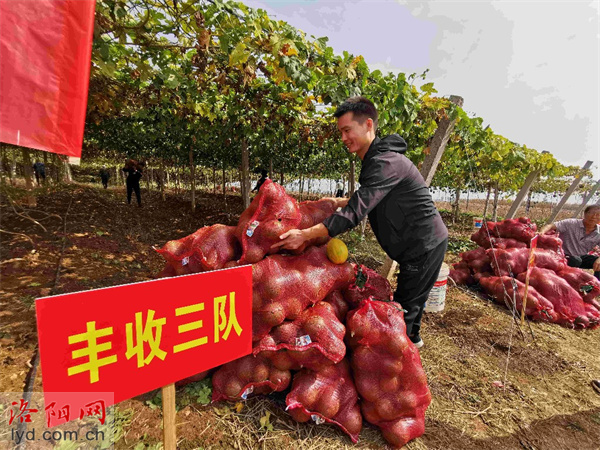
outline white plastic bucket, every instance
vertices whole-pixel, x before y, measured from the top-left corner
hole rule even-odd
[[[424,310],[426,312],[439,312],[444,310],[448,276],[449,274],[449,267],[447,264],[443,263],[435,283],[429,294]]]
[[[475,230],[479,230],[482,226],[483,222],[483,218],[479,217],[474,217],[473,220],[473,226]]]

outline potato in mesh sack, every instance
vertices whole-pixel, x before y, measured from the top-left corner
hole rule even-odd
[[[337,364],[325,367],[315,371],[307,369],[303,369],[294,375],[291,392],[286,397],[287,410],[293,418],[299,422],[307,422],[311,420],[318,424],[324,423],[330,423],[340,427],[351,439],[355,444],[362,428],[362,418],[358,401],[358,395],[351,376],[347,359],[343,360]]]
[[[284,370],[299,370],[304,367],[313,370],[338,363],[343,359],[346,353],[346,347],[344,343],[345,327],[336,316],[333,306],[324,300],[305,310],[293,321],[287,321],[276,327],[266,336],[253,346],[253,354],[267,358],[278,368]]]
[[[481,247],[465,252],[460,254],[461,259],[466,263],[474,275],[480,273],[493,273],[490,257],[487,254],[485,249]]]
[[[566,268],[556,273],[562,278],[579,293],[585,303],[591,304],[600,311],[600,302],[598,302],[597,298],[600,294],[600,282],[591,274],[579,268],[565,267]]]
[[[345,323],[346,317],[349,310],[349,305],[345,299],[341,291],[337,290],[327,295],[323,301],[329,303],[333,308],[335,314],[338,319],[342,324]]]
[[[241,249],[235,234],[235,227],[217,224],[210,226],[204,227],[181,239],[169,241],[160,249],[155,250],[164,257],[167,263],[165,268],[160,276],[167,276],[182,275],[220,269],[224,267],[229,262],[237,259],[241,253]]]
[[[299,208],[301,219],[297,229],[306,229],[323,222],[324,220],[335,212],[337,208],[335,200],[325,198],[317,201],[307,201],[299,203]],[[330,239],[329,235],[312,239],[307,241],[291,253],[296,254],[300,254],[307,248],[315,245],[319,246],[327,243]]]
[[[347,287],[354,279],[354,271],[351,263],[339,264],[334,264],[327,258],[325,246],[308,248],[302,255],[295,256],[289,255],[272,255],[253,265],[253,341],[258,341],[268,334],[272,328],[283,323],[286,319],[293,320],[309,306],[323,300],[330,292]]]
[[[431,396],[418,351],[407,336],[401,308],[397,303],[365,300],[358,309],[350,311],[347,317],[347,340],[352,350],[351,363],[355,384],[361,400],[361,408],[364,419],[381,429],[385,439],[394,447],[401,447],[424,433],[425,421],[425,411],[431,401]]]
[[[525,272],[527,268],[531,250],[528,248],[509,248],[507,249],[490,249],[486,251],[490,259],[492,268],[497,276],[511,276],[515,277],[519,274]],[[534,267],[546,268],[555,271],[560,271],[566,267],[566,259],[553,251],[544,249],[534,249],[535,256]]]
[[[472,285],[476,284],[476,283],[471,273],[471,271],[468,265],[465,261],[461,261],[453,264],[449,272],[449,277],[458,285]]]
[[[239,264],[251,264],[262,260],[267,254],[276,252],[271,250],[271,246],[279,241],[279,236],[287,231],[298,227],[301,220],[301,214],[296,200],[287,195],[284,188],[270,179],[266,179],[258,193],[249,206],[241,215],[236,230],[236,235],[242,247],[242,254],[239,260]]]
[[[531,271],[530,284],[544,297],[553,304],[557,317],[556,323],[577,328],[595,328],[600,325],[600,312],[593,305],[583,302],[582,298],[577,291],[571,287],[571,285],[552,270],[534,267]],[[517,276],[520,281],[525,282],[526,272]]]
[[[215,373],[212,378],[212,384],[213,388],[212,401],[229,400],[233,401],[246,398],[251,395],[268,394],[285,390],[289,386],[291,379],[291,375],[289,371],[277,369],[265,358],[248,355],[230,362],[220,367]]]
[[[490,277],[479,280],[481,285],[487,294],[491,296],[497,303],[511,308],[515,308],[517,313],[520,314],[523,306],[523,299],[525,288],[525,284],[514,278],[506,276],[500,277]],[[527,293],[527,297],[525,314],[535,320],[539,321],[554,322],[557,318],[553,305],[545,298],[533,287],[529,286]]]
[[[562,241],[555,230],[552,230],[538,236],[537,247],[540,248],[551,250],[564,257],[565,255],[562,245]]]
[[[386,278],[377,273],[377,272],[362,265],[357,265],[354,267],[355,273],[355,282],[342,291],[345,299],[351,307],[355,308],[359,306],[360,302],[371,297],[377,300],[390,301],[393,295],[390,283]]]

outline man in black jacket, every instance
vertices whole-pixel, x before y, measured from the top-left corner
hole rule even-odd
[[[307,240],[328,235],[333,237],[357,225],[368,215],[375,236],[386,253],[399,263],[400,273],[394,299],[406,310],[405,319],[407,334],[417,347],[421,347],[423,342],[420,336],[420,328],[424,305],[440,271],[448,243],[448,232],[437,210],[422,176],[412,162],[404,156],[407,148],[406,141],[396,134],[380,139],[376,135],[378,113],[372,102],[363,97],[354,97],[345,101],[335,113],[343,142],[351,153],[357,154],[363,161],[359,179],[360,187],[349,199],[337,199],[342,209],[328,218],[322,223],[304,230],[290,230],[280,236],[281,241],[274,246],[295,250]]]
[[[131,204],[131,200],[132,192],[135,192],[136,197],[139,208],[142,206],[141,199],[141,193],[140,186],[139,182],[142,177],[142,174],[144,163],[139,163],[136,161],[131,159],[126,161],[126,163],[122,170],[127,174],[126,182],[127,192],[127,198],[128,204]]]

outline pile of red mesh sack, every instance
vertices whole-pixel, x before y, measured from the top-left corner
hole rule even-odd
[[[470,286],[478,285],[498,303],[520,314],[522,308],[527,269],[531,251],[530,246],[531,240],[536,234],[537,228],[528,218],[507,219],[500,222],[484,222],[482,228],[471,236],[471,240],[479,244],[478,248],[461,254],[461,261],[454,264],[449,276],[458,284]],[[594,328],[600,326],[600,302],[596,299],[600,294],[600,282],[589,273],[581,269],[568,267],[561,240],[557,232],[552,232],[538,236],[537,247],[534,251],[534,265],[530,274],[525,311],[532,320],[551,322],[574,328]]]
[[[386,440],[396,447],[403,447],[407,442],[424,434],[424,421],[425,411],[431,401],[431,395],[428,388],[426,376],[421,364],[419,353],[413,343],[407,338],[402,310],[398,304],[367,299],[361,303],[360,307],[350,312],[347,317],[348,341],[352,349],[351,362],[357,390],[361,398],[361,409],[365,420],[381,429]]]
[[[253,349],[251,354],[212,370],[213,401],[240,401],[252,396],[288,391],[286,403],[290,416],[297,421],[336,426],[357,443],[364,419],[378,427],[391,445],[399,447],[424,433],[424,412],[430,402],[430,394],[417,350],[407,337],[401,308],[393,302],[390,283],[376,272],[363,266],[349,263],[334,264],[327,257],[325,245],[329,238],[313,240],[294,252],[271,249],[282,233],[294,228],[304,229],[319,223],[335,211],[335,201],[328,199],[298,203],[276,183],[267,179],[247,210],[242,213],[237,226],[229,227],[219,224],[203,228],[184,238],[168,242],[159,252],[167,261],[161,276],[175,276],[248,264],[253,266]],[[185,384],[205,377],[209,374],[205,372],[180,382]]]

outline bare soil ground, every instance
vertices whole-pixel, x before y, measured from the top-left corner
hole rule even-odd
[[[507,311],[473,292],[450,286],[444,312],[426,314],[422,333],[426,346],[420,351],[434,399],[426,414],[426,435],[408,444],[407,449],[600,449],[600,397],[590,386],[591,379],[600,378],[600,331],[575,331],[551,324],[529,323],[521,330]],[[143,192],[144,207],[126,204],[122,186],[103,190],[96,185],[76,184],[36,189],[36,208],[11,207],[8,196],[15,202],[23,190],[7,189],[0,200],[2,244],[0,248],[2,294],[0,306],[0,385],[3,392],[22,392],[37,339],[33,304],[35,298],[152,279],[163,268],[163,260],[151,247],[188,235],[202,226],[216,223],[235,224],[242,210],[240,196],[200,193],[196,212],[192,214],[187,197],[170,191],[164,203],[157,192]],[[252,399],[240,405],[221,403],[206,406],[190,401],[183,388],[178,391],[178,446],[182,449],[339,449],[348,448],[381,449],[387,447],[378,430],[366,425],[356,446],[336,428],[295,423],[284,410],[284,396]],[[160,408],[152,407],[156,393],[151,393],[118,404],[121,437],[116,444],[117,449],[135,448],[141,442],[148,448],[157,448],[162,436]],[[343,236],[357,261],[376,269],[385,258],[367,226],[364,240],[357,229]],[[472,231],[471,217],[465,216],[455,223],[444,213],[454,242],[465,242]],[[551,207],[539,208],[539,221],[547,216]],[[472,213],[479,214],[484,207],[472,201]],[[41,391],[41,376],[38,372],[33,390]],[[457,260],[456,253],[448,252],[447,263]],[[60,260],[60,276],[55,283]]]

